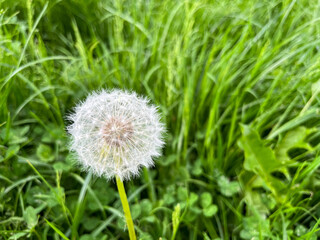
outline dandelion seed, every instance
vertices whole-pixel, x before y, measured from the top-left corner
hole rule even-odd
[[[71,136],[71,144],[70,149],[76,153],[78,161],[86,170],[90,170],[95,174],[99,176],[103,176],[109,179],[115,176],[119,176],[121,180],[128,180],[133,176],[138,174],[141,167],[149,167],[153,165],[153,158],[160,155],[160,151],[164,143],[162,137],[164,131],[164,127],[160,120],[156,107],[150,104],[146,98],[139,97],[136,93],[118,90],[108,91],[103,90],[99,92],[95,92],[88,96],[86,100],[77,105],[73,114],[68,117],[72,123],[67,129]]]

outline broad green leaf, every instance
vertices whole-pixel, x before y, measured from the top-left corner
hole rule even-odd
[[[267,208],[271,210],[275,208],[276,204],[276,202],[272,195],[264,193],[262,193],[261,195],[260,193],[260,197],[263,204],[264,202],[264,204]]]
[[[37,213],[36,208],[35,210],[32,206],[28,206],[25,210],[23,214],[23,217],[25,221],[26,222],[29,229],[32,229],[37,225],[38,221]]]
[[[177,192],[177,196],[178,200],[182,201],[186,201],[188,197],[188,192],[187,188],[183,187],[179,187]]]
[[[305,141],[305,139],[309,133],[310,135],[310,130],[304,127],[299,127],[297,128],[292,130],[287,133],[275,149],[275,153],[276,157],[281,163],[285,163],[289,161],[290,161],[290,159],[288,155],[288,151],[293,148],[304,148],[309,150],[313,148]]]
[[[240,145],[244,151],[245,155],[244,168],[249,171],[252,171],[256,173],[265,175],[270,173],[273,171],[278,169],[281,165],[280,161],[277,160],[272,150],[264,145],[257,132],[253,130],[253,129],[246,125],[241,125],[242,137],[240,141]]]
[[[126,227],[126,222],[124,217],[119,218],[117,220],[117,224],[118,228],[123,229],[127,228]]]
[[[299,223],[295,229],[295,234],[299,237],[300,237],[307,233],[308,231],[308,230],[304,225],[300,225]]]
[[[207,207],[204,209],[203,208],[203,213],[205,217],[211,217],[217,213],[218,209],[218,208],[215,204],[211,204],[211,205]]]
[[[238,182],[234,181],[230,181],[227,177],[223,176],[220,176],[217,182],[221,193],[226,196],[229,197],[239,192],[240,190],[240,186]]]
[[[183,220],[189,222],[193,222],[197,217],[203,213],[203,210],[196,206],[193,206],[189,208],[185,215],[184,214]]]
[[[196,176],[200,176],[203,172],[202,165],[202,163],[200,159],[199,159],[195,161],[194,165],[193,165],[191,170],[192,174]]]
[[[175,202],[175,192],[176,190],[174,185],[171,185],[167,187],[164,195],[163,196],[164,203],[167,205],[169,205]]]
[[[268,187],[273,193],[276,197],[277,201],[282,202],[283,198],[279,194],[280,190],[283,190],[284,184],[278,179],[272,176],[271,173],[278,170],[279,171],[283,166],[280,161],[276,158],[274,153],[271,148],[265,146],[263,142],[260,138],[257,132],[253,130],[253,129],[246,125],[241,125],[242,137],[239,143],[240,147],[244,150],[245,157],[244,164],[244,168],[249,171],[256,173],[263,180],[264,186]]]
[[[243,230],[241,230],[240,234],[241,238],[246,239],[261,239],[261,235],[264,239],[268,239],[269,236],[270,238],[270,225],[269,220],[268,220],[257,214],[257,215],[252,216],[243,218]]]
[[[142,199],[144,200],[140,201],[141,211],[142,209],[142,214],[148,216],[151,212],[153,207],[151,201],[148,199]]]
[[[68,172],[72,167],[72,166],[64,162],[58,162],[53,164],[53,168],[58,171],[63,171]]]
[[[29,233],[27,232],[20,232],[16,233],[10,236],[9,240],[17,240],[27,235]]]
[[[82,223],[82,227],[86,230],[91,232],[95,229],[96,229],[99,224],[101,223],[101,219],[100,219],[97,217],[87,217],[87,216],[83,218],[81,222]]]
[[[47,145],[43,144],[40,144],[37,149],[37,152],[36,152],[39,159],[44,162],[52,162],[54,159],[55,158],[51,147]]]
[[[190,206],[191,206],[196,203],[199,197],[196,193],[192,192],[191,193],[189,198],[189,202]]]
[[[271,210],[275,207],[276,203],[276,202],[272,194],[270,194],[266,195],[265,193],[261,193],[257,191],[251,190],[246,190],[245,193],[246,203],[251,206],[260,214],[264,215],[269,214]]]
[[[203,194],[202,192],[201,199],[201,205],[203,209],[204,209],[211,205],[212,203],[212,197],[210,193],[208,192],[204,192]]]
[[[141,214],[142,209],[141,208],[140,204],[133,204],[135,205],[131,206],[131,211],[132,217],[133,219],[137,219]]]

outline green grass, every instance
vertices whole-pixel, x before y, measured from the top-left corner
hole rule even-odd
[[[116,190],[116,184],[80,171],[75,165],[67,147],[68,143],[65,127],[68,123],[66,116],[79,100],[83,100],[90,91],[105,88],[130,89],[149,97],[154,104],[158,105],[167,126],[166,148],[153,169],[142,171],[140,177],[125,183],[137,234],[140,239],[269,239],[320,239],[320,170],[319,142],[320,114],[320,1],[257,0],[217,1],[119,1],[82,0],[78,1],[21,1],[0,0],[0,239],[128,239],[120,200]]]

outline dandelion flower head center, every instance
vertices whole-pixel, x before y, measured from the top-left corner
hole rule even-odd
[[[101,130],[102,136],[105,141],[107,145],[114,147],[124,147],[130,140],[134,132],[132,123],[129,120],[118,117],[112,117],[106,121]]]

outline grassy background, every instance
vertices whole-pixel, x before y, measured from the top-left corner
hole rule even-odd
[[[143,171],[140,177],[125,183],[139,239],[277,239],[319,239],[320,207],[319,149],[320,137],[320,100],[318,96],[320,91],[320,1],[289,0],[186,1],[114,1],[106,0],[52,1],[36,0],[20,1],[0,0],[0,239],[128,239],[121,207],[115,184],[79,171],[67,149],[68,140],[65,132],[66,116],[75,104],[93,90],[104,88],[115,88],[131,89],[149,97],[160,109],[168,130],[163,157],[157,159],[155,168]]]

